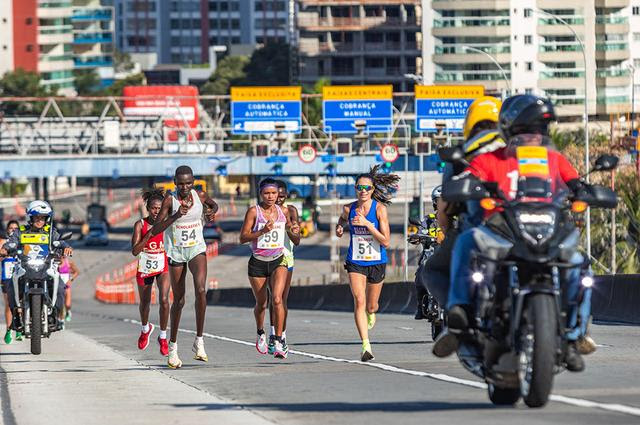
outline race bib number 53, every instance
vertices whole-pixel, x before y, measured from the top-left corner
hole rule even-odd
[[[381,260],[381,254],[380,243],[371,235],[352,235],[352,260],[359,261],[377,261]]]
[[[138,271],[142,274],[153,274],[163,272],[165,264],[164,253],[151,253],[141,252],[138,263]]]
[[[175,225],[173,234],[174,238],[174,245],[177,247],[182,247],[187,248],[196,246],[202,237],[202,224],[199,220],[198,222],[194,222]]]

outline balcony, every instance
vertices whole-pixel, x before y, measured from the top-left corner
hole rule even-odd
[[[542,43],[539,47],[538,60],[542,62],[552,62],[575,61],[583,61],[583,54],[580,45],[576,42],[559,42],[557,43]]]
[[[71,20],[73,22],[99,21],[112,21],[112,13],[111,9],[101,9],[89,10],[81,9],[79,10],[74,10]]]
[[[549,36],[561,36],[572,35],[572,32],[561,22],[553,18],[544,16],[546,17],[538,19],[538,34],[542,36],[548,35]],[[585,21],[583,16],[579,15],[560,15],[559,17],[568,23],[578,34],[582,34]]]
[[[468,0],[462,1],[440,0],[433,0],[431,4],[432,9],[437,10],[475,10],[480,9],[503,10],[509,10],[510,6],[509,0]]]
[[[611,68],[607,69],[600,69],[596,70],[596,85],[601,86],[624,86],[630,84],[630,79],[631,71],[627,68]]]
[[[477,53],[466,49],[463,45],[456,44],[454,45],[441,45],[435,46],[435,55],[465,54],[463,55],[471,54],[477,54]],[[496,54],[511,53],[510,44],[469,44],[468,46],[481,50],[489,54]]]
[[[435,81],[442,82],[453,82],[476,81],[504,81],[504,77],[500,71],[486,70],[466,70],[464,71],[439,71],[435,73]],[[511,78],[510,72],[506,71],[507,78]]]
[[[108,43],[113,43],[113,34],[110,32],[99,32],[97,33],[75,33],[73,43],[76,44],[85,44]]]
[[[110,56],[89,56],[85,57],[78,57],[74,58],[74,64],[75,68],[85,68],[108,67],[113,66],[113,58]]]
[[[608,15],[597,15],[595,19],[595,30],[596,34],[624,34],[626,35],[629,31],[629,23],[628,18],[624,16]]]
[[[596,42],[596,50],[595,54],[596,60],[616,61],[620,61],[624,60],[629,59],[630,55],[629,47],[628,43],[624,42],[612,41],[614,42]]]
[[[298,25],[302,30],[309,31],[324,32],[333,30],[352,31],[361,31],[369,28],[389,26],[394,27],[418,27],[419,25],[415,17],[407,17],[407,19],[396,17],[373,16],[361,17],[319,17],[316,15],[307,14],[298,18]]]
[[[467,36],[506,37],[510,37],[510,21],[509,17],[501,16],[495,17],[455,17],[434,19],[432,33],[436,37],[462,37]]]
[[[584,80],[585,72],[583,68],[547,68],[539,73],[538,87],[542,89],[564,89],[570,87],[582,87],[584,84]]]
[[[51,26],[42,26],[38,28],[37,40],[39,45],[50,45],[71,43],[73,39],[72,30],[72,25],[53,25]]]

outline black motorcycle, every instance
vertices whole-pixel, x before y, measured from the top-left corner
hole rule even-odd
[[[13,286],[16,299],[16,305],[20,307],[18,315],[14,320],[18,331],[22,332],[25,337],[30,339],[30,345],[31,353],[35,355],[41,354],[41,338],[49,337],[51,333],[62,329],[62,322],[58,320],[59,311],[56,306],[59,285],[64,285],[60,278],[58,270],[63,250],[59,241],[54,241],[48,245],[35,245],[27,251],[24,247],[20,249],[13,243],[5,244],[8,251],[14,253],[17,260],[13,276]],[[72,232],[61,235],[60,240],[69,240],[72,236]]]
[[[444,186],[442,196],[448,202],[480,201],[484,208],[497,208],[496,212],[487,219],[483,225],[474,229],[474,239],[478,248],[471,267],[475,305],[475,317],[471,318],[471,330],[459,338],[458,357],[465,368],[486,381],[490,400],[495,404],[508,405],[514,404],[522,397],[528,407],[541,407],[547,403],[552,387],[554,374],[561,372],[566,366],[565,359],[568,345],[566,323],[568,301],[563,287],[565,274],[577,267],[588,268],[588,264],[577,265],[571,261],[578,249],[580,235],[571,213],[584,211],[588,207],[615,208],[618,202],[615,192],[603,186],[582,184],[571,192],[562,189],[552,194],[550,181],[541,178],[519,176],[515,198],[509,201],[495,183],[482,182],[472,177],[454,180]],[[604,155],[598,158],[591,172],[615,169],[618,160],[615,156]],[[445,148],[439,152],[444,161],[464,163],[462,152],[456,148]],[[585,288],[594,282],[589,276],[581,280]]]
[[[423,288],[426,294],[422,297],[421,304],[423,316],[431,324],[431,336],[434,341],[444,328],[445,322],[445,314],[444,310],[438,303],[435,297],[429,291],[426,284],[423,280],[424,275],[423,271],[428,259],[434,254],[435,250],[438,245],[437,236],[434,232],[435,229],[425,220],[420,221],[410,217],[410,223],[418,228],[418,232],[408,236],[408,242],[414,245],[422,245],[422,251],[420,256],[418,268],[415,275],[415,285]]]

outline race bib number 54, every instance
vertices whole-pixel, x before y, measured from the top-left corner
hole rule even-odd
[[[198,222],[194,222],[175,225],[173,234],[174,240],[174,245],[177,247],[182,247],[187,248],[196,246],[202,237],[202,224],[199,220]]]
[[[371,235],[352,235],[352,260],[359,261],[377,261],[381,260],[381,254],[380,243]]]

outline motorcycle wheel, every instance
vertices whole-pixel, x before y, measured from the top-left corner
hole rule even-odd
[[[520,398],[520,388],[504,388],[496,387],[494,384],[490,383],[488,385],[488,394],[490,399],[494,405],[513,405],[517,403]]]
[[[520,368],[519,372],[521,395],[527,407],[542,407],[547,403],[552,388],[555,363],[557,321],[554,297],[547,294],[535,294],[526,299],[525,320],[520,330],[521,335],[520,344]]]
[[[30,297],[31,324],[30,343],[31,353],[35,355],[41,354],[42,321],[42,294],[35,294]]]

